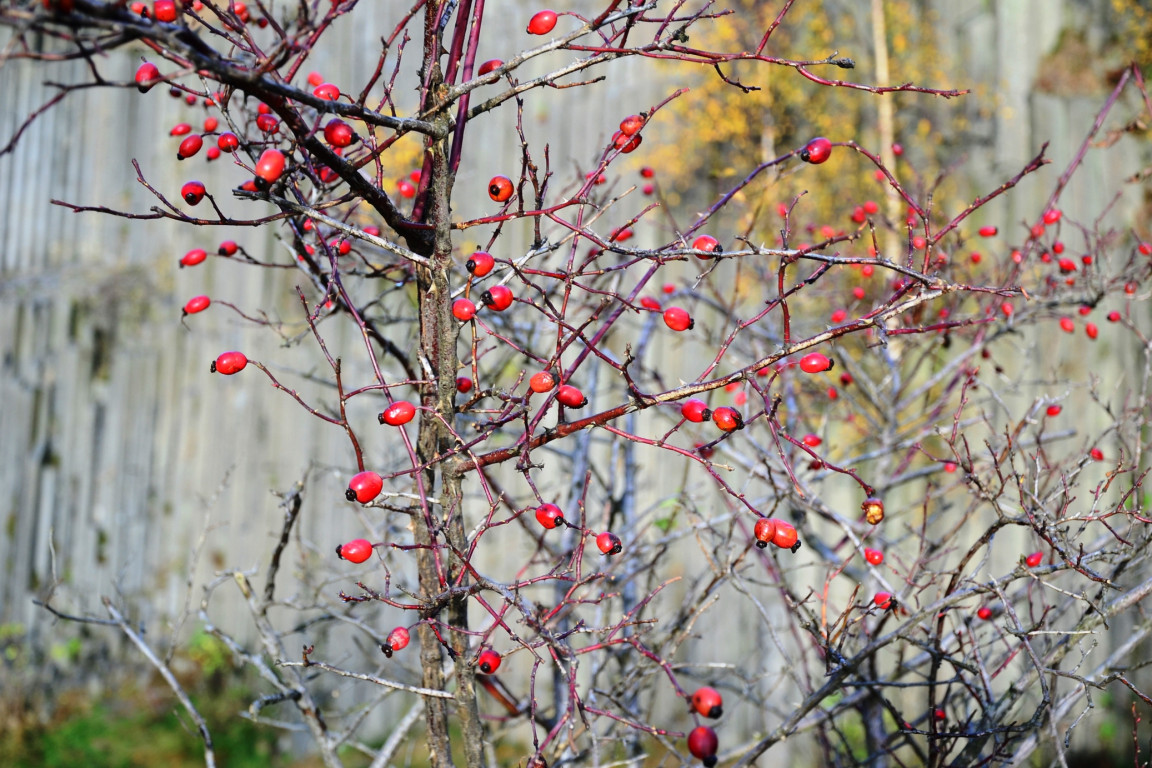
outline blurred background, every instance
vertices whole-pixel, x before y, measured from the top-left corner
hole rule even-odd
[[[145,97],[124,88],[77,91],[26,127],[14,152],[0,157],[0,623],[0,763],[22,765],[201,764],[198,740],[172,713],[172,701],[116,630],[59,621],[33,601],[49,599],[62,612],[103,617],[102,596],[114,598],[173,661],[219,726],[216,735],[227,765],[308,764],[289,740],[228,715],[248,702],[227,650],[202,630],[202,589],[224,568],[264,570],[284,515],[283,496],[306,484],[293,560],[280,575],[281,594],[293,595],[293,578],[314,575],[335,544],[371,528],[341,496],[355,465],[342,431],[306,417],[281,393],[208,375],[209,363],[224,349],[242,349],[279,373],[307,380],[317,361],[311,343],[293,344],[298,308],[293,270],[253,270],[220,260],[181,272],[176,262],[187,250],[235,239],[256,259],[270,258],[286,246],[261,229],[187,227],[68,210],[50,201],[144,213],[158,201],[136,178],[133,158],[152,187],[173,200],[184,180],[201,178],[226,211],[239,209],[227,192],[244,178],[227,160],[175,162],[174,123],[201,123],[209,113],[156,89]],[[785,67],[738,67],[723,74],[757,91],[727,86],[712,69],[632,59],[607,69],[608,80],[581,89],[534,91],[525,99],[524,131],[535,147],[549,144],[553,170],[576,179],[593,166],[620,117],[649,108],[682,86],[692,88],[645,130],[645,144],[609,182],[621,191],[644,184],[640,167],[655,169],[653,194],[620,209],[621,220],[655,198],[689,217],[764,160],[792,151],[815,135],[858,142],[881,153],[911,189],[935,187],[934,205],[953,212],[1014,175],[1047,142],[1052,163],[988,212],[1007,239],[1036,218],[1126,63],[1152,64],[1152,12],[1142,0],[1007,0],[961,3],[925,0],[799,2],[772,39],[772,54],[790,58],[851,57],[856,69],[820,68],[819,73],[866,83],[904,83],[972,91],[952,100],[912,93],[882,96],[816,85]],[[777,205],[804,195],[800,221],[847,228],[845,201],[875,201],[899,218],[903,214],[856,158],[843,153],[828,164],[835,183],[818,189],[786,171],[754,183],[728,226],[770,245],[778,235]],[[1085,222],[1102,211],[1143,239],[1152,237],[1148,185],[1121,183],[1152,162],[1146,127],[1107,153],[1093,153],[1061,203]],[[468,141],[475,144],[456,183],[457,217],[484,213],[486,179],[520,166],[514,115],[501,110],[471,124]],[[351,86],[376,65],[380,35],[395,15],[391,3],[366,3],[332,33],[310,63],[330,81]],[[87,72],[82,62],[39,65],[11,59],[0,68],[0,144],[54,93],[51,82],[82,82]],[[742,48],[779,10],[779,3],[729,0],[760,23],[719,19],[708,46]],[[283,337],[252,325],[222,305],[181,322],[182,304],[197,293],[286,320]],[[215,597],[207,618],[243,638],[251,619],[236,595]],[[1121,375],[1131,357],[1121,348],[1085,345],[1084,366]],[[111,51],[100,64],[110,78],[130,82],[144,48]],[[479,58],[507,58],[530,41],[517,20]],[[400,143],[386,159],[398,180],[417,167],[419,145]],[[489,0],[493,18],[525,19],[534,6],[521,0]],[[501,248],[525,250],[532,235],[527,228],[509,228]],[[382,440],[366,449],[381,463],[399,454]],[[535,75],[566,60],[557,54],[530,62]],[[482,244],[465,231],[457,240],[462,255]],[[329,343],[338,348],[358,343],[334,330]],[[638,231],[639,242],[661,242],[667,233]]]

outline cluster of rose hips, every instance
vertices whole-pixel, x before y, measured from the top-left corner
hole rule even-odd
[[[205,137],[217,135],[219,120],[210,114],[204,119],[202,131],[197,132],[189,122],[178,122],[170,131],[170,135],[181,139],[176,152],[177,161],[181,161],[197,156],[205,145]],[[146,93],[163,79],[156,65],[145,60],[138,68],[134,78],[140,93]],[[229,132],[219,133],[215,146],[210,144],[204,154],[209,162],[219,159],[222,152],[233,153],[239,146],[239,141],[235,135]],[[179,194],[190,205],[197,205],[207,193],[203,183],[197,180],[185,182]],[[173,85],[169,92],[175,98],[183,98],[190,107],[196,105],[200,99],[195,93],[185,91]],[[219,103],[218,94],[203,97],[204,108],[213,108]]]
[[[594,535],[596,544],[602,553],[607,556],[612,556],[620,553],[623,548],[622,542],[617,535],[609,531],[605,531],[598,534],[593,534],[567,521],[559,507],[550,503],[545,503],[535,509],[535,518],[542,527],[549,530],[564,526],[578,530],[587,535]]]
[[[216,145],[209,147],[206,153],[210,161],[219,157],[221,153],[234,154],[243,146],[240,137],[229,131],[216,133],[220,122],[214,117],[209,117],[205,122],[203,134],[192,133],[191,125],[182,122],[173,129],[173,135],[184,136],[177,152],[177,159],[182,160],[195,156],[204,145],[204,136],[216,135]],[[240,185],[240,189],[249,192],[264,191],[281,179],[288,167],[289,158],[278,148],[271,146],[264,148],[252,168],[254,177]],[[334,154],[342,155],[345,149],[357,144],[359,138],[351,126],[339,118],[332,118],[323,126],[322,135]],[[275,142],[280,131],[280,122],[267,104],[259,103],[253,123],[260,140],[252,142],[253,149],[268,142]],[[135,81],[140,92],[145,93],[164,79],[155,64],[146,61],[136,70]],[[313,86],[313,96],[328,101],[335,101],[341,97],[340,88],[334,84],[325,82],[319,73],[313,72],[308,75],[308,83]],[[186,203],[193,206],[198,205],[208,193],[205,186],[200,180],[191,180],[182,185],[180,193]],[[332,169],[318,164],[316,169],[317,181],[322,184],[333,182],[338,178]],[[214,106],[221,101],[221,93],[205,98],[205,106]],[[191,105],[197,102],[196,94],[188,93],[185,100]],[[183,92],[174,86],[172,91],[178,97]]]
[[[410,628],[401,626],[391,630],[384,643],[380,644],[380,649],[386,658],[391,658],[394,653],[402,650],[410,644]],[[483,674],[494,674],[500,666],[502,659],[501,655],[489,648],[484,648],[477,656],[474,661],[476,668]]]
[[[705,725],[698,725],[688,734],[687,743],[689,751],[695,758],[699,759],[706,768],[710,768],[716,764],[719,741],[714,729]],[[690,707],[699,716],[712,719],[720,718],[723,712],[721,694],[713,688],[705,686],[696,690],[689,698]]]
[[[622,542],[617,535],[609,531],[593,534],[569,523],[564,517],[560,508],[553,504],[545,503],[535,510],[535,518],[544,529],[553,529],[563,525],[581,531],[587,535],[594,535],[596,545],[605,556],[619,555],[623,548]],[[376,472],[364,471],[352,477],[346,492],[347,499],[365,504],[370,503],[382,492],[383,480]],[[358,564],[366,562],[378,546],[364,539],[354,539],[336,547],[335,552],[339,558]],[[493,674],[500,668],[502,657],[498,652],[490,648],[483,648],[475,659],[475,667],[483,674]],[[398,626],[389,635],[381,649],[387,658],[408,645],[410,637],[408,628]],[[405,422],[411,418],[414,408],[408,403],[398,402],[380,415],[382,423]],[[717,704],[716,713],[713,717],[719,717],[719,708]]]
[[[722,431],[729,432],[744,428],[742,416],[735,409],[725,406],[710,410],[703,401],[693,398],[683,402],[681,406],[681,415],[685,420],[696,423],[712,420]],[[831,370],[835,365],[833,360],[822,353],[813,352],[804,355],[796,365],[805,373],[810,374],[822,373]],[[820,443],[819,437],[810,436],[804,439],[814,447]],[[766,374],[769,369],[765,368],[760,374]]]
[[[1026,233],[1029,246],[1035,246],[1040,264],[1054,264],[1059,274],[1047,275],[1046,282],[1050,288],[1060,284],[1071,286],[1095,264],[1095,255],[1088,253],[1082,255],[1078,261],[1065,255],[1066,245],[1058,238],[1058,228],[1064,215],[1057,207],[1045,209]],[[833,144],[822,136],[808,142],[797,154],[808,163],[824,163],[830,156]],[[852,209],[851,220],[858,225],[866,223],[869,216],[877,214],[880,209],[874,201],[868,201]],[[828,225],[819,227],[809,224],[808,231],[829,240],[847,235],[844,231]],[[912,250],[924,250],[929,246],[928,239],[918,234],[909,236],[909,244]],[[995,225],[983,225],[977,231],[981,238],[994,238],[1001,233]],[[1060,330],[1073,334],[1077,327],[1072,317],[1059,317]],[[1083,327],[1085,335],[1091,340],[1098,339],[1100,328],[1096,323],[1086,322]],[[847,319],[847,310],[839,309],[831,313],[831,323],[838,325]],[[1002,301],[999,309],[1006,318],[1014,315],[1015,307],[1012,301]],[[1011,251],[1011,261],[1016,264],[1023,263],[1027,249],[1017,248]],[[935,250],[937,266],[949,263],[949,257],[937,243]],[[872,264],[852,265],[865,277],[871,276],[876,269]],[[910,229],[919,224],[918,214],[910,208],[905,222]],[[1140,242],[1136,247],[1143,256],[1152,255],[1152,244]],[[976,266],[983,261],[984,255],[976,250],[969,254],[969,261]],[[791,216],[791,207],[781,202],[777,210],[782,217]],[[865,298],[865,290],[861,285],[853,288],[853,296],[858,300]],[[1121,315],[1114,310],[1108,316],[1109,322],[1119,322]],[[940,318],[946,319],[951,309],[946,305],[940,308]],[[1091,307],[1084,306],[1079,309],[1083,317],[1091,312]],[[1135,292],[1135,284],[1129,284],[1124,288],[1129,295]],[[882,181],[887,177],[878,168],[876,177]],[[878,256],[874,247],[868,246],[869,256]],[[894,288],[903,287],[904,282],[899,279],[893,283]],[[797,248],[803,250],[812,246],[802,242]],[[1050,241],[1043,242],[1053,231],[1057,235]]]
[[[202,0],[193,0],[187,3],[176,0],[155,0],[150,5],[139,0],[135,0],[127,6],[132,13],[164,23],[180,23],[184,7],[198,14],[205,9]],[[253,20],[246,3],[236,0],[231,3],[231,10],[237,20],[244,25]],[[41,0],[46,7],[56,6],[56,9],[70,13],[74,8],[74,0]],[[269,23],[267,18],[261,16],[254,21],[259,28],[266,28]],[[226,5],[223,10],[229,10]],[[119,5],[124,5],[122,0]]]
[[[462,322],[468,322],[474,319],[478,309],[476,305],[469,297],[476,278],[486,277],[495,267],[495,260],[489,252],[477,251],[467,261],[466,268],[470,275],[465,295],[455,300],[452,306],[452,315]],[[481,293],[480,298],[482,305],[494,311],[501,312],[509,308],[515,300],[512,291],[505,284],[496,284]]]
[[[189,123],[178,123],[170,132],[172,136],[183,137],[176,152],[177,160],[184,160],[196,156],[205,145],[205,137],[216,135],[215,146],[209,145],[205,153],[209,162],[219,158],[221,153],[234,154],[241,147],[241,141],[234,133],[227,131],[217,133],[219,122],[215,116],[209,116],[204,121],[202,133],[195,133]],[[241,189],[252,191],[265,189],[282,177],[288,160],[281,150],[267,147],[253,166],[254,179],[241,185]],[[158,69],[152,62],[144,62],[137,70],[135,78],[139,91],[146,92],[162,79]],[[194,206],[199,204],[207,194],[206,186],[200,180],[190,180],[181,187],[180,196],[189,205]],[[275,134],[278,130],[278,122],[267,105],[260,104],[255,125],[266,134]],[[205,107],[212,107],[218,103],[219,94],[204,98]],[[189,106],[197,102],[196,94],[188,93],[185,98]],[[180,96],[183,92],[174,86],[170,92],[175,96]]]
[[[347,238],[339,234],[334,230],[326,230],[318,227],[312,219],[305,219],[300,226],[300,238],[303,244],[303,253],[297,254],[298,261],[305,261],[305,256],[313,256],[316,252],[316,246],[327,247],[329,252],[336,257],[348,256],[353,250],[352,242]],[[361,226],[361,231],[366,235],[377,237],[380,233],[379,228],[373,225]],[[331,307],[330,298],[325,305]]]

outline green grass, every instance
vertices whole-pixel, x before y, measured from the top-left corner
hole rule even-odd
[[[150,686],[146,688],[120,688],[113,696],[94,701],[75,693],[66,694],[55,718],[49,723],[28,723],[0,732],[0,764],[22,768],[70,768],[81,765],[97,768],[132,768],[136,766],[202,766],[204,762],[202,741],[170,692],[164,688]],[[238,690],[215,696],[200,694],[193,699],[207,721],[212,735],[218,764],[241,768],[267,766],[276,755],[276,733],[257,726],[237,714],[246,705]]]
[[[80,765],[96,768],[133,768],[137,766],[203,766],[203,742],[172,692],[157,675],[147,681],[115,682],[105,678],[106,689],[96,697],[81,690],[52,691],[52,716],[46,723],[30,714],[17,694],[10,690],[0,712],[0,765],[16,768],[71,768]],[[209,635],[198,635],[189,642],[184,657],[193,671],[182,675],[181,683],[207,722],[219,765],[240,768],[276,765],[278,733],[240,717],[251,699],[246,681],[228,662],[227,650]],[[113,671],[111,678],[124,678]]]

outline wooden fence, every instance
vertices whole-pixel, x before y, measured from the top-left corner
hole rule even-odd
[[[142,98],[133,90],[92,89],[76,93],[28,127],[17,152],[0,158],[0,564],[0,626],[18,627],[27,657],[40,659],[70,631],[31,602],[58,583],[54,599],[62,610],[100,614],[101,595],[119,595],[135,621],[163,630],[220,567],[264,568],[281,514],[274,494],[309,476],[299,541],[327,554],[335,528],[356,536],[363,530],[340,496],[351,466],[345,438],[270,389],[206,375],[219,350],[238,348],[285,371],[306,371],[315,363],[308,343],[285,349],[274,335],[252,328],[225,310],[179,321],[182,302],[198,293],[292,317],[294,275],[213,263],[180,273],[175,260],[189,248],[235,238],[257,257],[283,247],[259,230],[198,230],[92,214],[72,214],[49,199],[144,212],[157,201],[137,181],[128,159],[135,158],[154,187],[173,197],[188,173],[174,162],[166,127],[197,113],[158,90]],[[1086,131],[1107,88],[1101,75],[1093,92],[1040,92],[1036,87],[1044,63],[1072,29],[1100,36],[1105,3],[1065,0],[1003,0],[993,3],[928,3],[956,60],[963,63],[959,83],[970,78],[995,105],[970,101],[969,145],[957,149],[975,188],[986,188],[1011,175],[1047,138],[1054,166],[1010,198],[1000,225],[1010,227],[1033,216]],[[615,80],[574,92],[533,94],[528,100],[530,131],[549,140],[555,167],[586,164],[610,132],[608,117],[660,99],[671,88],[641,62],[627,62]],[[82,63],[40,67],[12,61],[0,68],[0,142],[52,93],[43,81],[77,82],[86,76]],[[1108,203],[1116,182],[1149,160],[1148,148],[1133,143],[1093,157],[1063,201],[1085,219]],[[493,115],[470,127],[468,140],[484,147],[480,160],[461,174],[456,188],[478,187],[499,168],[518,167],[518,148],[509,117]],[[380,27],[360,23],[337,28],[338,46],[321,52],[314,65],[338,82],[353,82],[352,73],[374,65]],[[130,81],[140,51],[123,50],[101,60],[107,75]],[[215,602],[211,618],[242,633],[247,619],[238,599]],[[229,189],[239,173],[224,160],[198,172],[210,189]],[[1123,221],[1143,209],[1142,190],[1132,187],[1113,213]],[[1110,349],[1088,363],[1120,372],[1129,362],[1124,350]],[[302,554],[281,575],[283,594],[293,593],[292,577],[316,566]],[[508,14],[517,19],[526,3],[505,0]],[[367,449],[381,458],[392,448],[376,443]],[[338,347],[357,343],[338,334],[329,341]],[[191,556],[203,534],[205,543],[195,564]],[[523,248],[523,232],[505,244]],[[227,210],[239,205],[219,195]],[[392,3],[376,5],[385,16]]]

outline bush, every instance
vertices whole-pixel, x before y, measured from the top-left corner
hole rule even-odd
[[[847,82],[855,62],[839,55],[812,61],[774,57],[772,36],[792,6],[765,20],[751,48],[697,48],[695,41],[725,13],[711,4],[639,5],[608,1],[591,10],[505,20],[474,0],[390,8],[378,66],[351,83],[330,84],[306,65],[332,27],[365,13],[355,0],[268,6],[259,3],[116,4],[56,0],[0,14],[24,58],[85,57],[94,85],[164,91],[208,107],[210,124],[176,130],[184,164],[227,158],[244,177],[230,190],[189,178],[178,190],[148,185],[158,202],[149,216],[184,223],[195,236],[181,267],[220,258],[237,269],[295,270],[294,331],[271,310],[196,296],[183,309],[193,332],[203,311],[228,310],[313,355],[305,373],[223,348],[210,369],[234,388],[271,385],[301,410],[347,435],[345,508],[359,512],[364,533],[315,558],[298,595],[277,598],[276,580],[298,525],[304,483],[284,497],[284,522],[261,588],[239,569],[208,587],[237,586],[259,636],[251,645],[201,612],[207,630],[268,686],[248,710],[259,723],[307,731],[325,765],[342,765],[348,747],[386,765],[422,719],[430,765],[486,765],[522,748],[518,764],[537,766],[639,759],[748,765],[790,736],[810,732],[824,762],[973,765],[1064,750],[1096,690],[1150,703],[1130,662],[1152,629],[1138,605],[1152,590],[1146,559],[1147,337],[1133,307],[1145,296],[1152,246],[1107,220],[1065,209],[1060,197],[1090,148],[1139,130],[1149,98],[1138,67],[1125,69],[1081,150],[1028,221],[994,227],[1004,195],[1048,162],[1043,151],[965,208],[941,210],[928,168],[897,169],[894,147],[870,148],[852,134],[809,138],[741,171],[696,214],[660,203],[652,173],[619,172],[683,92],[607,121],[611,138],[577,170],[562,169],[525,127],[524,112],[537,90],[578,88],[616,74],[623,58],[710,66],[731,89],[749,91],[730,71],[780,66],[817,87],[953,98],[961,91]],[[836,225],[813,215],[803,196],[765,203],[773,174],[784,168],[834,189],[842,172],[881,182],[881,203],[841,201]],[[220,744],[169,666],[109,600],[108,618],[162,674],[197,727],[212,765]],[[520,143],[519,166],[481,177],[486,147],[468,141],[473,124],[501,117]],[[1096,343],[1133,351],[1141,363],[1115,383],[1064,368]],[[104,76],[90,53],[141,41],[150,51],[131,83]],[[230,242],[205,246],[211,226],[260,226],[283,246],[268,256]],[[528,27],[507,60],[481,62],[479,45]],[[406,700],[377,747],[368,715],[397,696]],[[734,632],[757,637],[757,654],[737,651]],[[1037,348],[1053,359],[1048,371],[1026,362]],[[59,45],[49,52],[29,44],[39,34]]]

